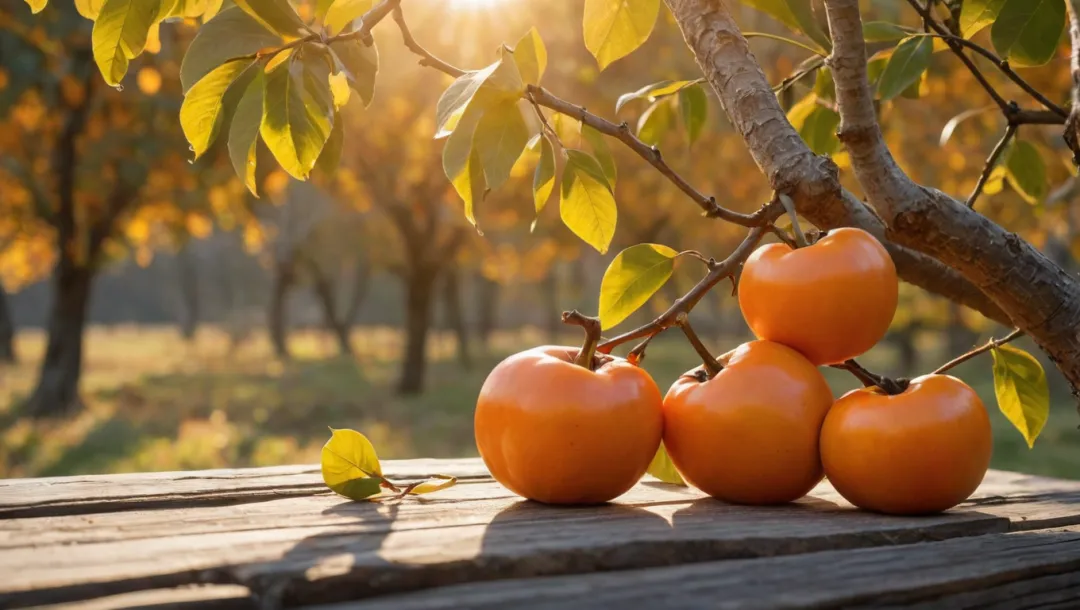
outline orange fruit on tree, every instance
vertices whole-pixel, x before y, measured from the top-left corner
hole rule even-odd
[[[795,249],[783,243],[768,244],[757,249],[746,261],[738,285],[738,298],[741,310],[748,324],[758,338],[781,343],[797,350],[817,365],[838,363],[860,355],[876,344],[884,335],[897,308],[898,282],[895,267],[888,253],[877,239],[859,228],[840,228],[829,232],[813,245]]]
[[[759,340],[742,345],[727,356],[724,368],[709,380],[692,370],[674,383],[664,400],[664,443],[677,469],[690,484],[721,500],[744,504],[777,504],[796,500],[811,490],[822,478],[818,441],[822,423],[833,400],[831,391],[818,369],[795,350],[777,343]]]
[[[647,372],[621,358],[598,354],[589,368],[574,363],[580,349],[572,347],[541,346],[508,357],[492,370],[481,389],[475,414],[475,434],[479,452],[494,478],[513,492],[530,499],[553,504],[592,504],[606,502],[626,492],[642,477],[658,449],[663,429],[661,392]]]
[[[992,432],[985,406],[971,387],[952,376],[931,374],[914,379],[902,393],[889,395],[876,388],[856,389],[837,400],[827,417],[821,433],[821,454],[826,476],[843,497],[858,507],[888,514],[920,514],[944,511],[962,502],[978,488],[989,465],[992,451]]]

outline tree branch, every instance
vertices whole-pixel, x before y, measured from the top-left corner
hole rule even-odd
[[[981,193],[1000,157],[1017,130],[1017,126],[1009,123],[1003,136],[992,151],[986,162],[975,187],[966,202],[967,207],[973,208],[978,197]]]
[[[975,357],[980,354],[1010,342],[1024,335],[1024,332],[1019,329],[1016,329],[1001,339],[996,340],[992,339],[985,344],[966,353],[944,364],[935,370],[932,374],[943,374],[954,367]]]
[[[948,298],[1005,324],[1011,323],[1003,311],[976,287],[953,270],[927,256],[889,241],[885,236],[885,224],[874,212],[841,186],[836,165],[830,159],[814,155],[787,120],[784,112],[722,0],[665,0],[706,78],[718,96],[733,125],[742,136],[752,156],[774,189],[792,196],[801,215],[819,227],[829,229],[847,226],[863,228],[880,239],[891,255],[902,279]]]
[[[1075,388],[1080,382],[1080,338],[1074,330],[1080,321],[1080,284],[1073,278],[1027,242],[942,192],[915,184],[896,164],[877,124],[866,74],[866,58],[858,0],[825,0],[834,46],[830,59],[841,117],[840,136],[851,156],[853,170],[867,197],[888,224],[888,237],[952,266],[992,298],[1018,327],[1028,332],[1056,363]]]

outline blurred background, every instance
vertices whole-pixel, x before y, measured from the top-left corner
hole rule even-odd
[[[563,227],[553,202],[534,220],[531,186],[536,154],[526,151],[510,180],[477,207],[478,230],[468,224],[441,167],[442,143],[433,140],[435,103],[450,79],[416,64],[390,22],[375,31],[382,62],[371,107],[350,101],[341,169],[300,184],[260,155],[258,199],[234,176],[224,145],[193,164],[176,117],[182,98],[178,70],[197,23],[164,22],[119,89],[105,87],[91,60],[90,25],[69,2],[55,1],[34,17],[22,0],[0,0],[0,478],[316,462],[329,426],[356,428],[370,437],[383,458],[475,456],[471,410],[487,372],[507,354],[542,343],[579,344],[579,334],[558,322],[564,308],[596,313],[600,279],[613,254],[634,243],[652,242],[723,258],[742,237],[743,229],[700,217],[697,208],[647,164],[612,142],[619,167],[617,232],[610,252],[600,256]],[[604,116],[643,125],[674,168],[726,206],[749,212],[769,198],[769,189],[712,94],[705,133],[689,147],[674,98],[630,101],[616,116],[615,99],[656,81],[701,76],[665,10],[645,47],[600,73],[581,41],[581,0],[408,0],[413,34],[436,54],[463,68],[490,64],[500,43],[512,44],[535,24],[550,53],[545,87]],[[916,89],[881,110],[884,126],[898,158],[913,177],[955,195],[969,193],[1003,127],[998,112],[960,114],[990,103],[955,57],[940,52]],[[1009,177],[995,171],[979,206],[984,213],[1027,238],[1071,272],[1076,270],[1076,179],[1057,135],[1033,126],[1024,132],[1041,166],[1042,183],[1009,189]],[[915,377],[1006,329],[907,284],[887,339],[861,360],[872,370]],[[1046,427],[1033,450],[997,411],[988,354],[954,370],[984,397],[996,429],[993,467],[1080,479],[1080,418],[1064,381],[1047,361],[1053,407]],[[833,137],[835,114],[811,72],[777,92],[809,142],[845,170],[847,160]],[[731,295],[723,284],[694,309],[695,327],[716,354],[751,338]],[[679,336],[654,340],[644,364],[663,389],[699,361]],[[779,85],[811,56],[806,50],[774,39],[754,38],[750,44],[772,83]],[[689,265],[620,330],[649,320],[695,282],[700,269]],[[1058,59],[1023,76],[1055,99],[1065,99],[1069,82],[1067,48]],[[917,17],[900,2],[866,2],[867,17],[917,25]],[[737,6],[742,29],[794,36],[763,14]],[[844,372],[825,371],[837,395],[857,384]],[[556,125],[572,146],[573,125]]]

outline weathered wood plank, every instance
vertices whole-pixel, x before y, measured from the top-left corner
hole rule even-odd
[[[989,535],[894,547],[821,552],[774,558],[709,562],[681,566],[575,576],[504,580],[499,582],[451,586],[417,593],[389,596],[365,603],[319,607],[323,610],[351,608],[407,610],[590,607],[604,608],[635,607],[669,610],[699,608],[770,608],[907,607],[914,604],[926,608],[986,607],[987,602],[1003,601],[989,592],[1012,596],[1003,607],[1016,608],[1055,603],[1075,608],[1080,601],[1074,594],[1080,586],[1080,528]]]
[[[627,569],[734,558],[773,556],[939,540],[1065,523],[1080,524],[1080,484],[992,472],[970,506],[946,514],[919,518],[886,517],[853,510],[825,483],[809,498],[785,507],[752,508],[727,505],[701,496],[694,490],[650,483],[640,484],[610,507],[554,508],[521,501],[500,486],[480,478],[432,496],[390,505],[349,502],[331,495],[279,499],[249,504],[0,521],[0,606],[54,603],[199,583],[246,585],[261,598],[296,603],[328,602],[450,584],[508,578]]]
[[[0,519],[25,517],[90,514],[134,509],[236,504],[292,496],[305,496],[325,492],[318,464],[245,469],[227,469],[190,472],[169,472],[0,480]],[[383,462],[384,472],[389,478],[406,480],[422,478],[432,474],[449,474],[464,480],[488,477],[488,473],[480,459],[470,458],[455,460],[417,459],[413,460],[388,460]]]

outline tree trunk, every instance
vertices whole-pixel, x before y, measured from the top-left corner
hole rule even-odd
[[[399,393],[406,395],[418,394],[423,391],[427,358],[427,336],[430,327],[434,285],[437,275],[434,271],[422,267],[410,269],[407,275],[405,323],[405,350],[398,388]]]
[[[68,414],[78,410],[81,404],[78,392],[82,360],[83,336],[93,274],[90,268],[77,266],[68,257],[63,257],[58,264],[54,277],[55,290],[48,322],[48,342],[45,357],[42,364],[38,383],[28,402],[28,413],[35,417],[53,417]]]
[[[2,285],[0,285],[0,364],[12,364],[16,362],[16,358],[14,346],[15,329],[13,320],[11,316],[6,293]]]
[[[490,352],[491,333],[497,326],[497,316],[500,285],[479,273],[477,277],[477,310],[478,314],[477,327],[477,334],[485,352]]]
[[[315,260],[305,259],[306,265],[312,277],[314,290],[322,309],[325,328],[334,335],[338,345],[339,355],[344,356],[352,356],[353,352],[349,336],[349,324],[338,314],[335,291],[330,280]]]
[[[468,331],[465,321],[461,299],[460,278],[459,268],[452,266],[445,270],[443,280],[443,300],[445,319],[455,336],[458,362],[465,369],[470,369],[472,365],[470,350]]]
[[[186,246],[181,248],[176,257],[176,261],[181,307],[178,323],[181,336],[185,341],[191,341],[195,338],[199,317],[198,280],[194,262]]]
[[[290,356],[287,341],[286,299],[290,288],[294,281],[294,269],[291,261],[278,261],[275,266],[270,304],[268,314],[268,329],[271,341],[276,355],[279,359],[288,360]]]

